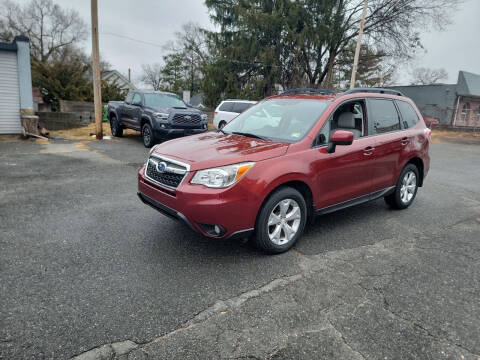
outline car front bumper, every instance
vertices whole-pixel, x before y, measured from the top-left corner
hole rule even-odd
[[[138,172],[138,195],[141,201],[169,217],[181,221],[193,230],[207,237],[216,238],[245,238],[252,234],[259,205],[255,194],[246,192],[245,188],[235,187],[224,189],[210,189],[200,185],[193,185],[188,182],[194,174],[189,173],[176,190],[165,187],[146,178],[143,165]],[[223,233],[219,236],[207,232],[205,225],[217,225],[224,229]]]
[[[168,137],[185,136],[199,134],[203,133],[208,131],[208,128],[156,128],[155,130],[154,128],[155,135],[156,137],[161,138]]]

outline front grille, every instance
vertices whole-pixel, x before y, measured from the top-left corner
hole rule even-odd
[[[187,168],[181,165],[159,158],[154,157],[150,157],[147,166],[146,171],[146,175],[149,179],[154,181],[162,185],[172,188],[177,188],[185,176],[187,172]],[[166,167],[164,171],[160,172],[157,169],[157,164],[163,162]]]
[[[201,116],[198,114],[175,114],[172,119],[172,124],[177,125],[193,125],[200,124],[201,122]]]

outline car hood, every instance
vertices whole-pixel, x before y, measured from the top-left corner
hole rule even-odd
[[[171,107],[149,107],[150,110],[164,113],[173,114],[181,113],[190,114],[201,114],[203,113],[199,110],[194,108],[189,107],[183,108],[177,107],[179,108]]]
[[[156,146],[152,153],[161,156],[163,156],[190,164],[191,170],[196,170],[232,164],[247,161],[259,161],[280,156],[286,153],[289,143],[275,142],[237,135],[214,132],[209,132],[203,134],[195,135],[168,141]]]

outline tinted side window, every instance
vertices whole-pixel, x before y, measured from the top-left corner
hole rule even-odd
[[[374,132],[378,134],[399,130],[400,130],[400,123],[398,114],[394,104],[392,100],[374,99],[369,99],[369,107],[370,119],[373,120]]]
[[[401,114],[404,127],[404,128],[408,128],[412,127],[417,124],[418,120],[418,116],[414,109],[413,108],[409,103],[402,101],[396,101],[397,104]]]
[[[133,93],[131,92],[129,92],[125,99],[125,103],[130,104],[131,102],[133,97]]]
[[[133,97],[132,104],[134,104],[141,103],[142,101],[141,95],[137,93],[135,93]]]
[[[251,106],[253,105],[248,103],[243,103],[239,102],[238,103],[234,103],[233,110],[233,112],[240,113],[241,113],[247,109]]]
[[[230,102],[225,102],[220,106],[219,110],[222,111],[232,112],[234,103]]]

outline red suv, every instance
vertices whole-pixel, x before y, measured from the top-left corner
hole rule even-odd
[[[308,94],[280,95],[267,98],[238,116],[221,130],[165,142],[152,148],[147,162],[138,172],[138,194],[141,200],[166,215],[183,221],[192,229],[212,238],[247,237],[253,234],[256,246],[271,253],[280,253],[290,249],[302,235],[307,219],[381,197],[393,208],[404,209],[411,205],[429,169],[429,153],[430,131],[412,100],[393,90],[381,89],[353,89],[341,94]]]

